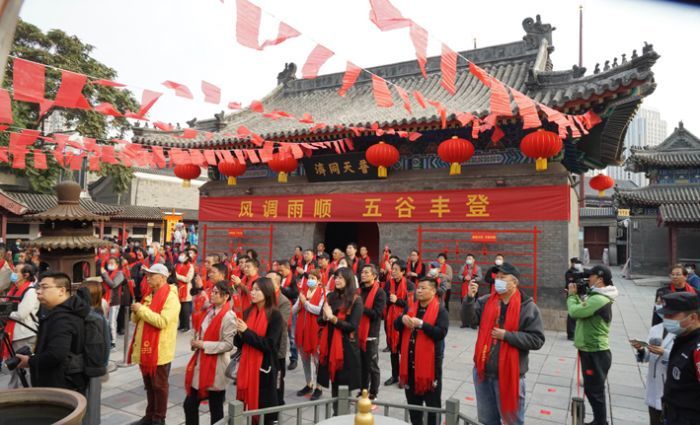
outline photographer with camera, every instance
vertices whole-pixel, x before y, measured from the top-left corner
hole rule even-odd
[[[36,340],[36,316],[40,305],[36,294],[35,282],[36,268],[30,264],[21,264],[16,266],[15,271],[10,275],[11,286],[7,294],[10,302],[17,302],[17,310],[12,312],[5,324],[5,332],[15,352],[25,352],[33,346]],[[21,384],[20,371],[15,368],[7,388],[19,388]],[[8,359],[10,352],[9,348],[2,344],[2,359]]]
[[[70,389],[84,394],[87,384],[84,374],[82,355],[84,348],[85,319],[90,311],[90,306],[79,297],[71,296],[71,279],[64,272],[50,272],[41,276],[37,291],[38,300],[47,311],[40,318],[34,356],[16,354],[21,361],[18,367],[30,369],[32,387],[49,387]]]
[[[580,287],[588,284],[584,282],[585,277],[583,263],[576,257],[570,258],[570,267],[565,274],[565,291],[568,297],[568,285],[571,283],[577,283]],[[567,333],[567,339],[573,342],[576,322],[570,315],[567,315],[567,325],[566,329]]]
[[[594,421],[588,424],[599,425],[606,425],[605,383],[612,359],[609,343],[609,335],[612,316],[612,304],[618,295],[618,290],[613,286],[611,270],[599,264],[586,272],[589,290],[586,296],[579,293],[580,286],[575,283],[569,283],[568,290],[567,306],[569,315],[576,320],[574,346],[578,349],[584,381],[584,392],[592,408],[594,416]]]

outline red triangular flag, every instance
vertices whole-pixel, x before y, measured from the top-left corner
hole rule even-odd
[[[430,100],[429,103],[436,108],[439,114],[441,122],[441,128],[444,129],[446,128],[446,110],[443,106],[439,101],[434,101]]]
[[[510,99],[505,87],[499,80],[485,72],[485,71],[470,61],[469,68],[470,73],[476,77],[485,85],[491,89],[490,104],[491,114],[495,114],[499,116],[512,116],[512,112],[510,106]]]
[[[493,143],[497,143],[499,141],[505,136],[505,134],[499,126],[495,126],[493,132],[491,136],[491,140]]]
[[[328,59],[334,55],[334,52],[319,44],[310,52],[310,53],[305,63],[302,68],[302,78],[306,78],[311,79],[316,78],[321,67]]]
[[[456,119],[459,121],[462,126],[466,126],[470,123],[471,123],[474,118],[474,117],[471,113],[465,112],[461,112],[456,115]]]
[[[119,117],[123,116],[112,104],[107,102],[103,102],[98,105],[94,108],[95,111],[104,115],[107,115]]]
[[[261,16],[261,9],[257,6],[246,0],[236,0],[237,9],[236,32],[236,39],[238,43],[246,47],[257,50],[261,49],[258,41]]]
[[[162,83],[165,87],[175,90],[175,96],[191,99],[193,99],[193,96],[191,92],[188,87],[183,84],[168,80],[167,80]]]
[[[163,150],[163,148],[158,146],[152,146],[151,149],[153,155],[153,159],[155,164],[157,168],[165,168],[166,166],[166,159]]]
[[[456,92],[456,77],[457,53],[444,44],[442,44],[442,50],[440,67],[442,75],[440,85],[453,96]]]
[[[13,116],[11,104],[11,100],[8,91],[4,89],[0,89],[0,123],[13,124]]]
[[[375,102],[378,107],[392,107],[394,103],[392,98],[391,93],[385,80],[374,73],[372,76],[372,85]]]
[[[303,113],[302,117],[298,120],[301,123],[306,123],[310,124],[314,123],[313,117],[309,114],[307,113]]]
[[[40,104],[40,116],[44,115],[52,105],[51,101],[45,98],[45,65],[18,58],[15,58],[13,62],[13,96],[14,100]]]
[[[211,166],[216,166],[217,164],[216,156],[215,151],[211,150],[203,150],[203,154],[205,158],[208,165]]]
[[[194,149],[189,149],[190,159],[191,157],[191,162],[196,165],[202,166],[206,166],[207,165],[207,161],[206,161],[204,156],[200,150]]]
[[[362,70],[361,68],[348,61],[346,65],[346,70],[344,74],[341,87],[338,92],[339,96],[344,96],[347,92],[355,83]]]
[[[403,105],[406,110],[409,114],[412,114],[412,110],[409,95],[406,90],[401,87],[402,86],[395,85],[395,87],[399,95],[403,102]]]
[[[198,136],[198,130],[197,130],[193,128],[185,128],[182,133],[182,135],[176,135],[175,137],[183,139],[192,139]]]
[[[153,123],[154,127],[162,131],[166,131],[171,132],[169,131],[174,131],[174,129],[172,125],[159,121],[157,121]]]
[[[201,85],[201,89],[205,96],[204,100],[205,102],[217,104],[220,103],[221,97],[221,89],[215,85],[208,82],[202,80]]]
[[[261,46],[261,50],[268,46],[272,46],[280,44],[288,39],[296,37],[302,34],[298,32],[298,31],[284,22],[280,22],[279,25],[277,38],[263,42]]]
[[[232,101],[228,103],[227,107],[232,110],[238,110],[242,108],[242,106],[240,102],[236,102]]]
[[[33,165],[35,169],[39,169],[42,170],[48,169],[46,156],[42,151],[38,149],[34,149],[33,152]]]
[[[392,30],[405,27],[411,24],[411,19],[404,18],[399,10],[391,4],[389,0],[370,0],[371,11],[370,12],[370,20],[382,31]]]
[[[523,121],[523,129],[527,129],[541,127],[542,124],[539,118],[535,103],[532,99],[512,87],[510,90],[513,95],[516,105],[518,106],[519,114]]]
[[[427,59],[428,32],[426,30],[415,23],[411,22],[409,34],[414,46],[416,56],[421,72],[426,79],[427,77],[426,67]]]
[[[64,70],[61,70],[62,74],[61,83],[54,101],[54,105],[67,108],[90,110],[91,106],[85,97],[83,96],[82,91],[87,81],[87,75],[79,74]]]
[[[247,156],[251,163],[256,164],[256,163],[260,163],[260,161],[256,153],[256,150],[252,149],[246,149],[244,150]]]
[[[88,158],[89,168],[90,171],[96,172],[100,171],[101,166],[100,165],[99,157],[98,157],[94,155],[90,155]]]
[[[420,91],[416,90],[414,90],[413,93],[414,98],[415,98],[420,106],[424,109],[426,108],[426,103],[425,99],[423,95]]]
[[[253,100],[250,105],[249,108],[250,110],[255,112],[262,113],[264,112],[264,108],[263,103],[257,100]]]

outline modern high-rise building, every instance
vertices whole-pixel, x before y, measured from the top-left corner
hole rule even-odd
[[[655,146],[661,143],[667,137],[667,125],[666,121],[662,120],[659,111],[641,108],[637,113],[634,119],[630,122],[624,142],[625,154],[624,153],[625,160],[629,154],[631,147]],[[643,173],[634,173],[626,170],[624,166],[610,166],[606,168],[606,173],[615,180],[630,180],[636,183],[640,187],[648,185],[648,180]]]

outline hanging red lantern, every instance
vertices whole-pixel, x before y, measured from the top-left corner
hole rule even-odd
[[[237,159],[233,159],[230,161],[226,161],[218,163],[218,169],[221,174],[228,177],[228,185],[236,185],[236,177],[240,176],[245,173],[246,169],[246,163],[240,163]]]
[[[380,142],[370,147],[366,152],[366,160],[372,165],[378,167],[378,178],[387,178],[387,168],[398,162],[400,155],[398,149],[393,146],[380,141]]]
[[[273,158],[268,163],[269,168],[278,173],[278,183],[286,183],[287,181],[288,174],[297,169],[298,163],[296,159],[288,152],[279,152],[273,156]]]
[[[182,186],[186,188],[191,186],[191,180],[199,177],[202,169],[198,166],[193,164],[179,164],[174,167],[174,174],[179,178],[183,179]]]
[[[589,183],[590,187],[598,191],[599,197],[603,197],[606,190],[607,190],[613,187],[615,182],[613,178],[607,175],[603,174],[599,174],[591,179]]]
[[[473,144],[467,140],[454,136],[450,139],[444,140],[438,147],[438,156],[445,162],[450,163],[450,171],[449,175],[456,175],[461,174],[461,165],[460,163],[468,161],[473,155],[475,151]]]
[[[536,171],[542,171],[547,169],[547,159],[553,157],[559,153],[563,146],[562,140],[557,133],[540,129],[527,135],[521,140],[520,148],[524,155],[530,158],[536,159]]]

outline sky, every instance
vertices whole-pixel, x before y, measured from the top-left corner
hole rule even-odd
[[[235,38],[236,0],[25,0],[19,17],[45,30],[58,28],[96,47],[92,56],[118,71],[117,81],[127,84],[139,100],[143,89],[166,92],[151,110],[150,119],[184,125],[191,118],[207,119],[225,108],[228,101],[239,101],[245,106],[252,100],[261,99],[275,87],[277,75],[287,62],[295,62],[299,70],[317,42],[337,53],[321,69],[321,74],[344,71],[347,59],[364,68],[416,58],[406,28],[382,33],[369,20],[369,2],[365,0],[251,0],[263,9],[261,40],[275,37],[279,19],[301,31],[302,36],[262,51],[255,51],[238,45]],[[652,43],[661,57],[653,68],[658,87],[645,101],[643,107],[660,111],[670,133],[681,119],[691,132],[700,136],[700,115],[696,106],[700,91],[696,82],[700,61],[694,41],[700,39],[700,8],[669,2],[645,0],[491,0],[484,2],[469,0],[391,0],[404,16],[414,20],[430,32],[428,56],[439,55],[441,41],[458,51],[472,49],[475,39],[478,47],[518,41],[523,38],[522,19],[540,14],[543,22],[554,25],[552,59],[555,70],[566,70],[578,62],[578,12],[581,4],[584,12],[583,64],[591,74],[595,65],[625,54],[630,58],[633,48],[641,54],[644,41]],[[204,104],[200,86],[202,79],[222,87],[222,105]],[[178,98],[160,84],[168,79],[187,85],[194,94],[195,100]]]

